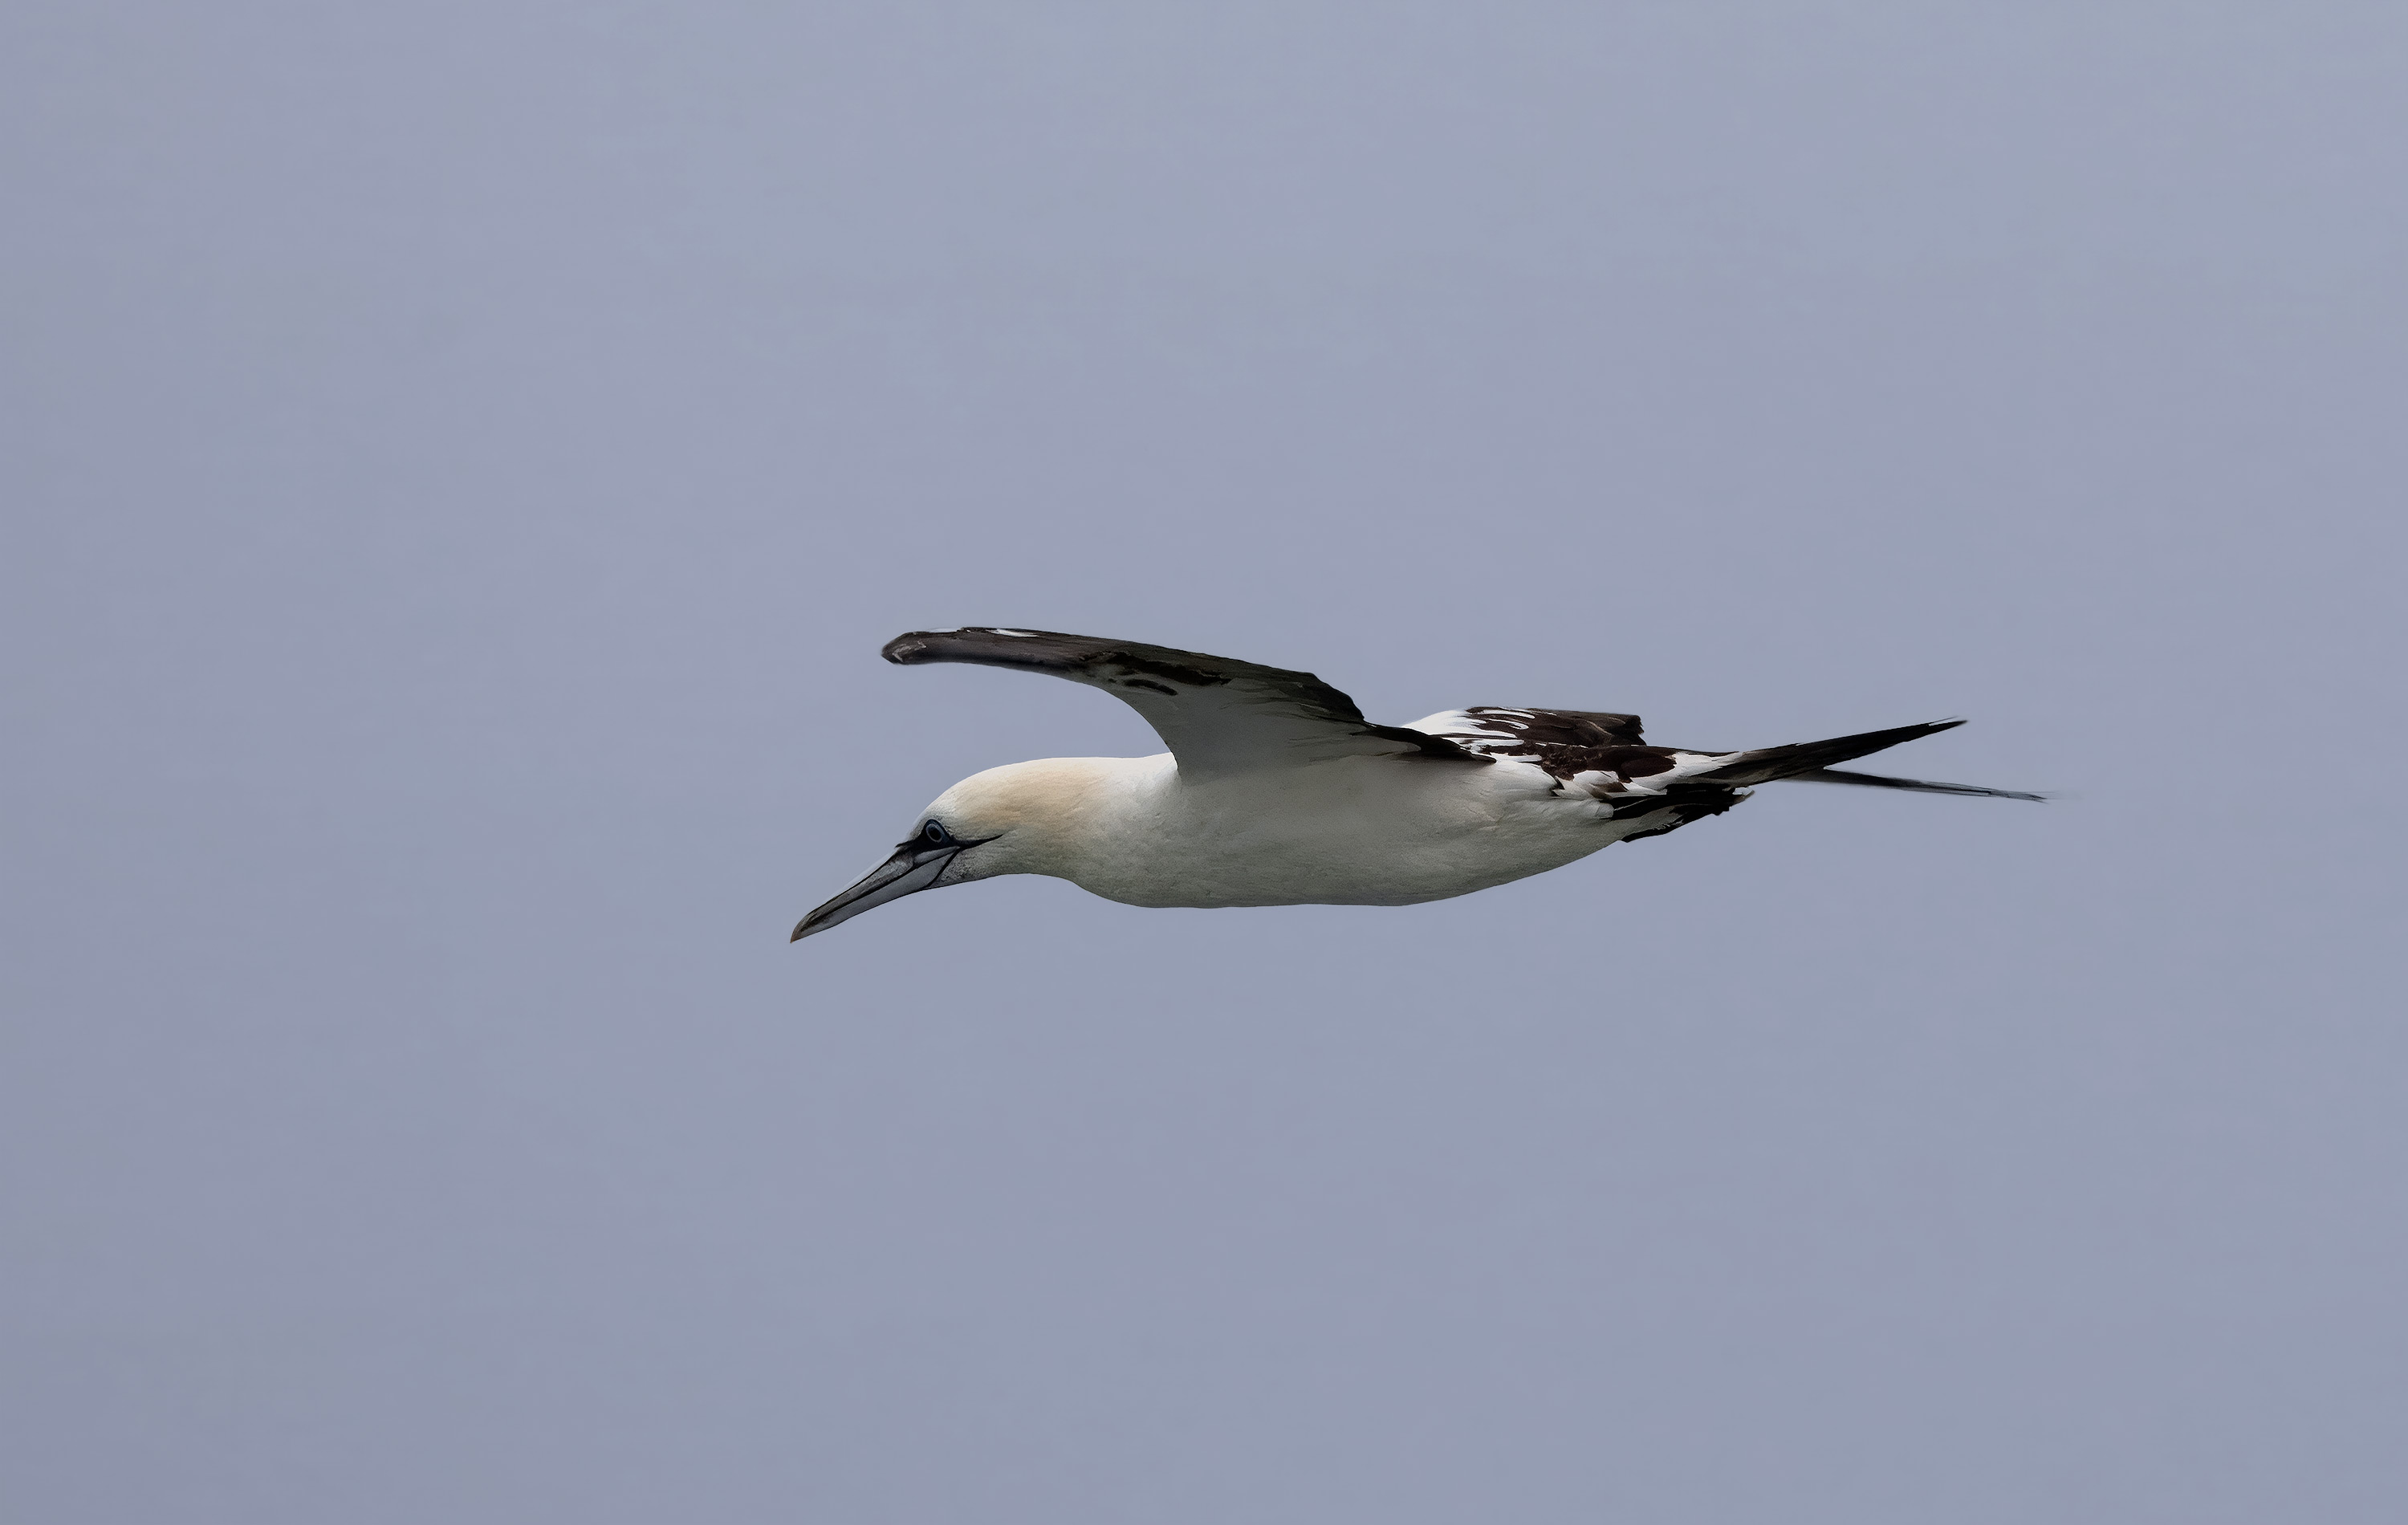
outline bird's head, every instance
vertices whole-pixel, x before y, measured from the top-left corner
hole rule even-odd
[[[911,830],[883,863],[857,883],[809,914],[795,928],[790,941],[798,941],[880,905],[917,892],[1009,873],[1055,872],[1065,845],[1077,835],[1100,776],[1091,765],[1114,759],[1051,759],[991,769],[955,784],[922,812]]]

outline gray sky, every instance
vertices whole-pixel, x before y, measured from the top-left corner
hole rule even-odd
[[[0,1514],[30,1524],[1537,1521],[2389,1525],[2408,1510],[2408,1058],[2399,986],[2401,495],[2408,471],[2408,11],[2394,4],[1268,6],[28,3],[0,15],[0,459],[7,949],[0,986]],[[1916,775],[2068,792],[2047,807],[1804,787],[1497,892],[1409,910],[1133,911],[1034,878],[919,897],[791,948],[795,917],[865,870],[957,776],[1025,756],[1155,751],[1134,714],[1068,683],[877,660],[894,633],[968,622],[1117,635],[1314,669],[1392,723],[1465,702],[1637,710],[1671,743],[1761,745],[1961,713],[1975,724],[1884,760]]]

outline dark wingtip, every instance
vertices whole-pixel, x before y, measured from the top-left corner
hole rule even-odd
[[[927,662],[968,662],[981,665],[1043,668],[1057,665],[1065,644],[1108,650],[1117,643],[1054,632],[997,626],[963,626],[949,630],[908,632],[890,640],[881,651],[885,659],[903,666]]]

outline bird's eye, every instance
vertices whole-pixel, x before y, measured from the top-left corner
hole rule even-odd
[[[948,839],[948,833],[941,824],[933,819],[924,824],[920,834],[923,841],[931,846],[943,844]]]

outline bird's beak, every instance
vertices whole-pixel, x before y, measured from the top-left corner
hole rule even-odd
[[[933,886],[948,864],[968,843],[953,843],[928,850],[914,842],[906,842],[883,864],[851,887],[809,914],[796,927],[789,941],[798,941],[880,905]]]

